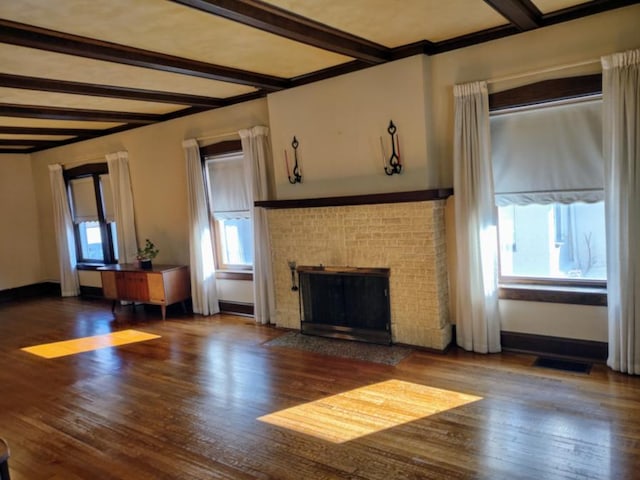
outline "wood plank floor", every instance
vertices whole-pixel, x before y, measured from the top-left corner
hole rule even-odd
[[[597,364],[588,376],[532,367],[533,357],[519,354],[477,355],[455,350],[443,355],[416,351],[396,366],[336,358],[263,344],[284,331],[254,324],[252,319],[225,315],[204,317],[173,313],[163,323],[159,310],[119,310],[115,321],[108,302],[50,298],[0,304],[0,434],[11,446],[10,468],[13,480],[164,479],[640,479],[640,378],[615,373]],[[131,328],[162,336],[158,339],[47,360],[20,350],[27,346],[107,333]]]

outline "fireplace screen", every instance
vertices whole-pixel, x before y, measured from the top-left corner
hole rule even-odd
[[[391,343],[389,291],[389,269],[338,267],[298,267],[300,287],[301,313],[301,329],[303,333],[387,344]]]

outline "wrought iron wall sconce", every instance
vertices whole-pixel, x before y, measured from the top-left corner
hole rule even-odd
[[[291,260],[288,260],[288,264],[291,274],[291,281],[292,285],[291,287],[291,291],[298,291],[298,287],[296,284],[295,276],[296,268],[296,262]]]
[[[402,170],[399,139],[397,132],[397,128],[391,119],[387,131],[391,138],[391,154],[388,158],[387,156],[382,137],[380,139],[381,150],[383,161],[383,166],[385,174],[389,176],[396,174],[400,174]]]
[[[287,153],[287,150],[284,151],[285,157],[285,162],[288,180],[290,184],[302,183],[302,178],[298,162],[297,150],[299,145],[298,139],[294,136],[291,145],[293,147],[294,155],[294,164],[292,174],[290,171]]]

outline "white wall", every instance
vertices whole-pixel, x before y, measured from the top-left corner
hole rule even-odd
[[[500,300],[499,307],[502,318],[502,330],[507,331],[543,335],[550,335],[560,337],[606,342],[608,337],[607,322],[607,308],[582,305],[575,305],[508,300]]]
[[[40,236],[38,221],[38,216],[30,156],[23,154],[6,154],[0,156],[0,223],[2,230],[0,237],[0,290],[8,289],[42,282],[46,277],[41,267]],[[49,191],[48,182],[45,187]]]
[[[323,81],[268,95],[277,199],[322,197],[417,190],[438,187],[438,162],[427,155],[427,115],[425,87],[428,83],[429,57],[419,55]],[[390,156],[390,137],[387,130],[390,120],[397,126],[404,169],[402,174],[390,177],[384,174],[380,141],[381,136]],[[304,183],[293,185],[288,183],[283,149],[288,149],[289,163],[292,164],[293,152],[290,144],[295,135],[300,144],[298,151]]]

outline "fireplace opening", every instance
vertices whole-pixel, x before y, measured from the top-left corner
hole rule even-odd
[[[385,268],[330,267],[317,266],[298,266],[301,325],[301,333],[306,334],[362,341],[381,344],[391,344],[389,281],[390,270]]]

